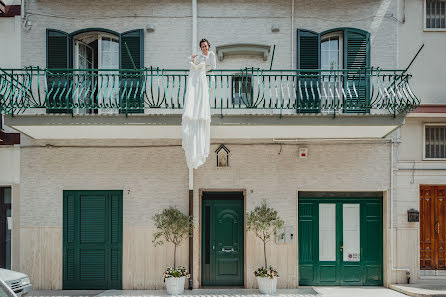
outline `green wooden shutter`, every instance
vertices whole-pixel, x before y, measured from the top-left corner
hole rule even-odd
[[[361,211],[363,212],[361,220],[362,227],[360,228],[363,230],[361,236],[364,258],[367,260],[363,262],[365,267],[363,278],[365,285],[382,285],[383,281],[383,240],[382,242],[383,219],[382,200],[378,199],[362,202]]]
[[[299,201],[299,211],[298,215],[299,223],[298,237],[299,251],[299,285],[311,285],[316,283],[316,273],[317,265],[316,265],[318,254],[318,246],[314,245],[318,242],[317,233],[318,235],[317,225],[317,220],[318,218],[316,214],[317,204],[311,201],[302,200],[303,202]]]
[[[63,238],[63,289],[122,289],[122,191],[64,191]]]
[[[313,113],[320,112],[320,98],[318,90],[319,90],[319,72],[300,72],[297,81],[297,104],[296,108],[298,112],[308,112]],[[307,70],[310,69],[320,69],[320,35],[317,33],[309,30],[297,29],[297,69]]]
[[[144,94],[145,88],[144,71],[141,70],[144,68],[144,30],[141,29],[134,30],[125,32],[120,35],[120,68],[128,71],[121,71],[120,90],[121,90],[120,95],[121,113],[144,113]]]
[[[71,39],[68,33],[58,30],[48,29],[46,30],[47,48],[47,67],[48,71],[46,75],[47,81],[47,88],[46,105],[48,113],[70,113],[72,110],[72,79],[66,75],[67,71],[55,71],[51,69],[66,69],[70,68],[71,61],[70,52]]]
[[[345,81],[345,87],[348,87],[352,94],[357,94],[356,99],[348,96],[344,99],[344,112],[369,112],[369,108],[367,108],[369,104],[369,99],[370,73],[368,69],[370,66],[370,42],[369,33],[358,29],[348,28],[344,30],[344,69],[348,69],[347,79]],[[356,89],[356,93],[354,93],[353,89]]]

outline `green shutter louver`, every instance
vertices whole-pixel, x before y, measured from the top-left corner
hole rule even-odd
[[[49,71],[47,74],[47,85],[48,91],[46,101],[47,99],[48,113],[70,113],[72,109],[72,81],[68,76],[64,75],[65,71],[52,71],[52,69],[69,69],[71,64],[70,51],[71,39],[68,33],[59,30],[47,29],[46,33],[47,45],[47,67]]]
[[[69,34],[58,30],[47,29],[47,69],[64,69],[69,68]]]
[[[320,69],[320,37],[318,33],[309,30],[297,29],[297,69]]]
[[[299,77],[297,81],[297,105],[296,107],[298,112],[303,112],[316,113],[320,112],[319,80],[319,71],[311,72],[304,71],[299,73]],[[317,33],[309,30],[297,29],[297,69],[308,70],[315,70],[320,69],[320,35]]]
[[[122,284],[122,202],[122,191],[71,191],[64,191],[63,212],[63,289],[122,289]]]
[[[120,68],[128,70],[128,71],[121,71],[120,90],[120,96],[121,112],[126,113],[144,113],[144,91],[145,87],[144,72],[140,70],[144,68],[144,30],[140,29],[134,30],[125,32],[120,35]]]
[[[353,70],[357,71],[348,71],[347,78],[345,85],[351,90],[355,89],[357,94],[357,98],[349,98],[348,96],[344,100],[344,112],[369,112],[369,109],[363,107],[369,105],[368,98],[369,98],[370,74],[368,70],[370,66],[370,42],[369,33],[358,29],[348,28],[344,32],[344,69]]]

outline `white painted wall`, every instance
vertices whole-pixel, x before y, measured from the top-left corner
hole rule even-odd
[[[72,189],[115,189],[124,191],[124,256],[131,248],[139,251],[131,256],[135,264],[124,257],[124,289],[145,289],[162,287],[160,280],[164,261],[170,257],[161,249],[156,251],[137,247],[146,241],[150,247],[150,232],[129,243],[133,230],[148,230],[153,227],[152,216],[166,207],[174,205],[186,213],[188,208],[188,173],[183,152],[179,141],[160,144],[141,140],[131,143],[142,147],[105,147],[112,145],[125,145],[124,141],[26,141],[21,150],[21,165],[22,177],[20,190],[21,230],[26,234],[39,233],[40,248],[29,245],[21,245],[21,269],[30,274],[40,289],[60,289],[62,258],[53,256],[62,254],[61,236],[63,211],[62,190]],[[245,139],[232,144],[224,142],[231,151],[229,168],[216,168],[216,156],[212,152],[205,165],[194,171],[194,213],[195,221],[194,252],[194,285],[199,286],[200,248],[199,229],[200,206],[199,189],[246,189],[246,209],[251,210],[264,199],[276,208],[287,226],[292,226],[297,233],[297,191],[387,191],[390,186],[390,144],[379,141],[335,143],[313,143],[304,145],[309,149],[308,159],[298,159],[298,144],[256,143]],[[291,244],[271,244],[268,248],[270,263],[280,269],[279,286],[292,288],[298,285],[297,235]],[[246,254],[247,288],[255,288],[255,278],[251,275],[256,266],[262,264],[263,255],[260,243],[249,233],[246,240]],[[151,257],[150,253],[156,253],[156,270],[145,275],[142,263]],[[65,146],[61,147],[28,147],[46,143]],[[31,256],[42,248],[42,258],[37,261]],[[53,249],[53,254],[43,251],[46,245]],[[95,147],[72,147],[87,143]],[[212,144],[211,152],[215,151],[220,144]]]
[[[0,146],[0,186],[9,186],[13,184],[18,184],[20,181],[20,150],[19,146]]]
[[[0,68],[21,68],[21,19],[20,15],[15,17],[0,17]],[[20,153],[18,147],[6,146],[0,146],[0,185],[9,186],[20,182]],[[11,132],[12,130],[5,126],[2,128],[7,132]],[[13,1],[8,1],[4,4],[17,4]]]
[[[408,72],[413,74],[411,85],[414,92],[421,100],[422,104],[446,104],[446,86],[444,82],[446,75],[446,60],[444,50],[446,47],[446,31],[438,32],[424,31],[424,0],[400,0],[400,14],[398,18],[403,22],[399,26],[399,68],[406,68],[419,49],[424,43],[424,47]]]
[[[441,161],[423,160],[424,130],[425,123],[446,123],[446,116],[439,113],[440,117],[410,117],[406,118],[406,124],[400,130],[400,143],[398,148],[397,163],[395,166],[394,187],[396,190],[394,193],[394,223],[395,243],[396,249],[394,266],[397,268],[409,268],[411,272],[411,282],[418,282],[420,278],[420,265],[419,254],[420,248],[419,235],[419,223],[411,223],[407,222],[407,210],[412,208],[419,210],[420,206],[420,185],[442,185],[446,184],[446,161]],[[404,272],[396,273],[400,282],[404,282]],[[401,249],[401,246],[408,246],[409,248]]]
[[[400,129],[400,134],[396,168],[394,177],[396,190],[394,196],[395,214],[395,243],[398,251],[395,255],[395,268],[409,268],[411,272],[411,281],[418,282],[420,275],[419,252],[420,248],[419,237],[419,223],[407,223],[407,210],[411,208],[419,209],[420,185],[429,184],[437,184],[442,185],[446,184],[446,161],[423,161],[423,132],[425,123],[446,123],[446,114],[433,114],[429,117],[413,114],[406,118],[406,125]],[[424,0],[399,0],[399,56],[398,60],[399,68],[406,68],[423,43],[424,47],[408,72],[412,74],[411,85],[412,89],[421,101],[421,104],[446,104],[446,87],[445,83],[446,73],[446,60],[444,56],[444,49],[446,45],[446,31],[440,32],[430,32],[424,30]],[[404,272],[398,273],[400,281],[404,281]]]
[[[291,0],[260,1],[250,0],[236,1],[218,1],[204,0],[198,2],[198,39],[205,37],[210,40],[212,50],[218,45],[234,43],[258,43],[272,45],[276,44],[276,49],[273,69],[288,69],[296,67],[296,28],[303,28],[318,31],[341,27],[354,27],[366,30],[372,33],[372,65],[384,68],[395,68],[397,64],[397,22],[388,15],[396,14],[397,0],[378,0],[362,1],[340,0],[334,5],[332,1],[318,1],[317,6],[311,0],[295,0],[294,25],[291,24]],[[132,29],[145,28],[147,24],[152,24],[156,27],[154,33],[145,32],[145,67],[156,66],[163,68],[183,69],[187,67],[187,59],[190,54],[190,43],[192,36],[192,2],[179,0],[159,1],[133,0],[123,7],[122,2],[115,0],[111,1],[99,0],[92,2],[87,0],[58,2],[47,0],[27,0],[27,11],[30,15],[29,19],[33,24],[31,30],[23,33],[23,65],[45,66],[45,28],[59,29],[68,32],[86,28],[105,28],[121,32]],[[218,68],[233,68],[238,69],[250,66],[269,68],[270,60],[266,61],[259,57],[239,56],[231,56],[218,63]],[[280,24],[280,32],[271,32],[272,24]],[[294,65],[290,64],[292,56]]]
[[[20,15],[15,17],[1,17],[0,20],[0,68],[21,68],[21,35],[22,31],[21,26],[21,19]]]

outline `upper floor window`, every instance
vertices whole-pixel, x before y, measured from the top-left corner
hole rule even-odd
[[[74,54],[73,59],[74,69],[90,69],[94,68],[105,69],[119,69],[119,37],[108,33],[92,32],[88,32],[77,35],[73,37],[74,45],[73,52]]]
[[[337,28],[320,33],[303,29],[297,29],[297,69],[300,69],[297,92],[297,108],[313,113],[335,108],[342,108],[344,112],[364,113],[369,111],[367,108],[370,90],[369,85],[369,79],[366,74],[366,69],[370,68],[370,33],[354,28]]]
[[[446,125],[425,125],[424,147],[424,151],[425,159],[446,159]]]
[[[446,29],[446,0],[425,0],[425,29]]]
[[[342,42],[343,36],[342,32],[335,32],[331,33],[321,36],[321,69],[326,70],[336,70],[340,69],[340,65],[342,65]]]
[[[140,70],[144,68],[144,31],[140,29],[119,33],[104,29],[87,29],[69,33],[48,28],[46,32],[47,44],[47,67],[50,71],[46,75],[48,94],[47,100],[49,108],[46,110],[51,113],[93,113],[112,113],[123,112],[132,113],[142,113],[144,105],[142,75]],[[126,98],[124,102],[121,98]]]

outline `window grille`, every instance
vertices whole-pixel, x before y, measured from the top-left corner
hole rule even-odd
[[[446,126],[425,126],[425,158],[441,159],[446,158]]]
[[[425,18],[426,25],[424,26],[428,29],[446,29],[446,0],[426,0],[425,5],[426,5],[425,9],[426,13]]]

